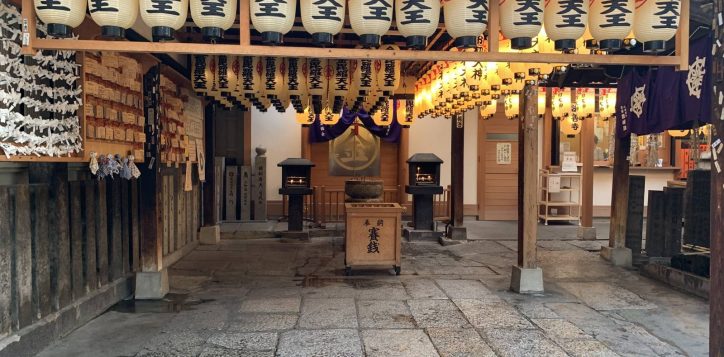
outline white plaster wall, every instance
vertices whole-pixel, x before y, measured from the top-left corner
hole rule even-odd
[[[611,204],[613,170],[610,168],[594,168],[593,206],[610,206]],[[663,190],[667,185],[667,181],[675,179],[673,171],[665,170],[648,170],[630,169],[630,175],[642,175],[646,177],[645,184],[646,193],[650,190]],[[648,205],[648,194],[644,193],[644,205]]]
[[[441,185],[444,187],[451,184],[451,121],[446,119],[426,117],[415,122],[410,128],[409,145],[409,152],[410,156],[416,153],[433,153],[444,161],[441,168]],[[472,110],[465,113],[464,144],[464,204],[477,204],[477,172],[478,118],[477,111]]]
[[[251,114],[251,133],[252,165],[256,155],[254,149],[261,146],[267,148],[267,200],[281,200],[282,198],[278,192],[281,182],[281,169],[276,165],[287,158],[296,158],[301,157],[301,126],[295,122],[295,112],[291,107],[284,113],[280,113],[275,110],[270,110],[265,113],[260,112],[254,108]]]
[[[440,157],[443,161],[441,168],[441,185],[444,187],[450,184],[451,136],[451,125],[450,121],[442,118],[436,118],[426,117],[416,121],[410,128],[409,137],[409,155],[411,156],[417,153],[432,153]]]

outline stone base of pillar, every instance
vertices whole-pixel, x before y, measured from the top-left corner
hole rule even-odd
[[[168,270],[164,269],[159,272],[140,272],[136,273],[135,282],[135,300],[158,300],[164,298],[169,291],[169,283]]]
[[[448,229],[447,233],[447,237],[453,240],[467,240],[467,232],[466,227],[461,227],[449,226]]]
[[[540,293],[544,291],[542,268],[524,268],[514,265],[512,267],[512,271],[510,287],[511,290],[518,293]]]
[[[615,266],[619,266],[627,268],[632,268],[632,253],[631,249],[623,247],[614,248],[614,247],[603,246],[600,253],[601,257],[611,262]]]
[[[310,242],[310,233],[307,229],[303,231],[284,231],[278,232],[282,242],[287,243]]]
[[[595,240],[597,239],[596,228],[594,227],[585,227],[579,226],[578,229],[577,233],[577,237],[582,240]]]
[[[412,228],[404,228],[402,233],[405,238],[410,242],[437,242],[440,238],[442,236],[442,232],[438,232],[431,230],[420,230]]]
[[[220,225],[215,225],[213,226],[205,226],[200,228],[199,243],[203,245],[217,245],[220,241]]]

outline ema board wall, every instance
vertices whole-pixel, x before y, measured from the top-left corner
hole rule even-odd
[[[265,147],[267,150],[267,200],[273,201],[282,199],[278,192],[281,182],[281,168],[276,165],[287,158],[296,158],[301,157],[301,126],[295,122],[295,113],[291,107],[284,113],[280,113],[273,110],[263,113],[254,108],[251,114],[251,139],[252,163],[256,154],[254,149],[258,147]]]

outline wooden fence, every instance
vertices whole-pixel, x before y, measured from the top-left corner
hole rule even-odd
[[[345,211],[344,205],[345,199],[344,187],[335,187],[315,186],[311,195],[304,196],[304,219],[308,221],[320,224],[340,222],[344,221]],[[449,210],[450,186],[445,188],[443,193],[434,196],[434,212],[436,219],[443,220],[449,218]],[[400,186],[386,187],[383,192],[383,202],[398,202]],[[283,195],[283,216],[286,217],[288,212],[288,206],[287,197]]]
[[[177,169],[164,169],[162,173],[162,190],[161,194],[163,230],[163,266],[170,266],[184,255],[198,243],[198,229],[201,223],[201,206],[200,185],[193,171],[192,191],[184,191],[184,171]]]
[[[135,180],[112,179],[98,180],[83,175],[86,179],[74,180],[53,179],[48,183],[0,186],[0,301],[0,339],[40,320],[102,290],[119,279],[131,277],[133,273],[140,270],[139,242],[140,238],[139,183]],[[163,248],[164,262],[177,259],[197,243],[200,221],[200,185],[196,183],[191,192],[184,192],[181,169],[169,170],[164,173],[163,198]]]
[[[10,332],[19,330],[54,312],[58,311],[108,284],[137,270],[139,265],[139,199],[137,182],[118,179],[101,181],[88,179],[80,181],[55,180],[47,184],[25,184],[9,186],[0,186],[0,202],[4,206],[0,210],[0,337]]]

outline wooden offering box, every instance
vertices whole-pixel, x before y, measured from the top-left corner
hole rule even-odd
[[[353,266],[391,266],[395,269],[396,275],[400,275],[401,225],[401,214],[405,209],[397,203],[345,203],[346,221],[345,245],[346,249],[345,264],[345,273],[349,275]]]

